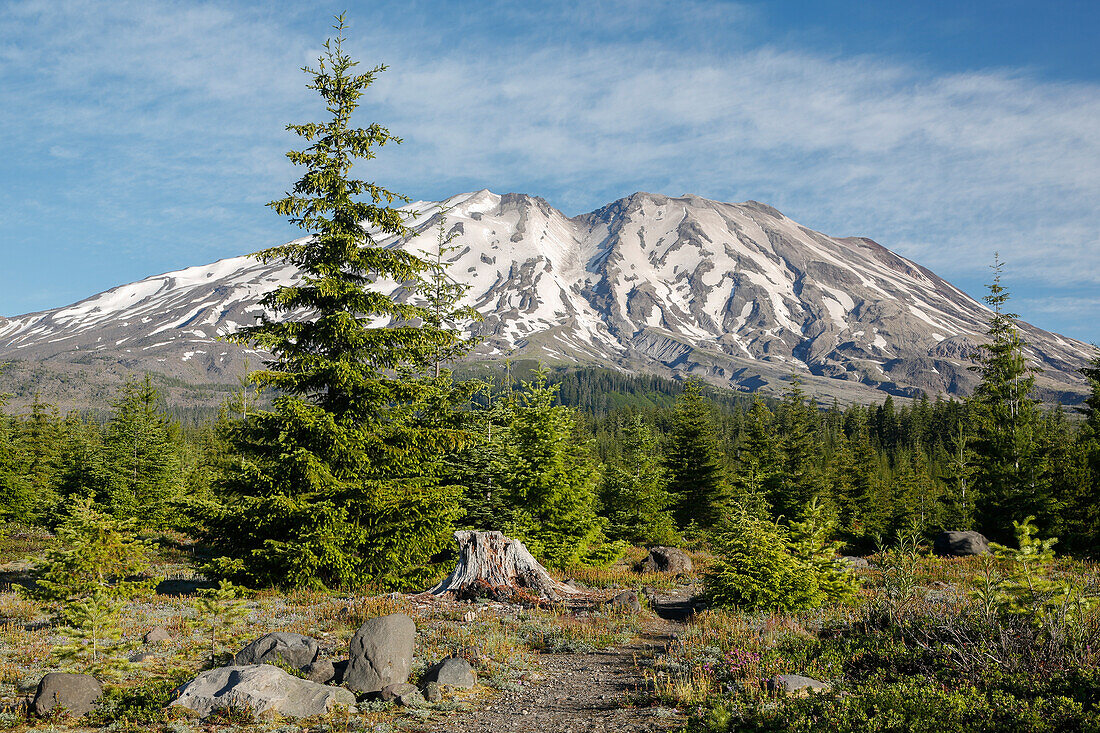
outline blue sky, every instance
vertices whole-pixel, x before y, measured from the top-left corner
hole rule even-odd
[[[994,251],[1001,251],[1014,310],[1037,325],[1096,343],[1100,337],[1100,52],[1100,3],[1081,1],[900,2],[752,1],[498,3],[394,2],[235,2],[0,0],[0,314],[8,316],[58,306],[145,276],[260,249],[296,233],[263,205],[291,186],[296,174],[282,156],[296,142],[283,126],[323,116],[298,67],[314,62],[335,13],[349,11],[349,50],[366,64],[390,65],[364,99],[359,123],[381,122],[406,141],[363,165],[362,174],[416,199],[435,199],[478,188],[536,194],[570,215],[587,211],[638,190],[767,202],[803,224],[832,235],[865,235],[931,268],[975,296],[983,295]]]

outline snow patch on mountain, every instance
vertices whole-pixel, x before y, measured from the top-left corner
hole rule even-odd
[[[485,339],[475,355],[485,359],[524,355],[557,361],[696,374],[746,388],[777,382],[793,370],[809,376],[902,394],[968,392],[976,378],[967,369],[974,348],[984,340],[988,309],[926,269],[863,237],[835,238],[810,230],[761,202],[721,203],[688,195],[676,198],[640,192],[584,215],[568,218],[538,197],[481,190],[437,202],[418,201],[405,207],[412,236],[402,239],[370,232],[377,245],[433,253],[441,214],[457,248],[449,256],[450,276],[468,285],[467,301],[485,317],[474,329]],[[255,322],[263,295],[300,277],[293,267],[242,256],[151,277],[101,293],[67,307],[0,320],[0,358],[79,361],[92,353],[117,358],[135,368],[170,371],[192,379],[234,380],[255,351],[219,343],[216,339]],[[1044,369],[1042,385],[1050,395],[1077,394],[1084,384],[1075,372],[1093,353],[1086,344],[1021,324],[1033,361]],[[399,283],[379,281],[373,286],[401,298],[410,297]]]

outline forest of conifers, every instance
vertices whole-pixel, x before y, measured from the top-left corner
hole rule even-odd
[[[855,553],[892,542],[899,532],[929,536],[942,529],[979,529],[994,539],[1009,540],[1013,522],[1033,514],[1043,536],[1058,536],[1060,550],[1086,556],[1100,546],[1100,391],[1096,370],[1089,370],[1094,394],[1084,408],[1032,409],[1025,424],[1012,426],[1021,452],[1000,457],[990,449],[1003,425],[990,423],[989,410],[978,400],[928,399],[823,408],[802,393],[795,382],[784,399],[765,399],[647,376],[632,376],[601,369],[558,370],[546,380],[508,386],[503,367],[491,400],[478,393],[462,413],[473,442],[445,460],[443,485],[461,486],[449,516],[454,527],[511,530],[536,545],[550,564],[606,561],[617,543],[650,544],[700,540],[736,506],[785,522],[797,519],[815,496],[834,518],[836,535]],[[204,424],[182,427],[170,417],[151,380],[126,385],[108,416],[59,415],[49,404],[35,403],[29,411],[0,418],[0,517],[9,522],[54,526],[75,498],[91,494],[102,511],[153,529],[172,527],[218,542],[202,524],[210,506],[235,500],[225,478],[234,459],[226,436],[235,418],[231,410]],[[570,504],[567,539],[523,527],[523,514],[531,510],[546,520],[545,497],[520,496],[518,474],[538,470],[562,483],[552,500]]]

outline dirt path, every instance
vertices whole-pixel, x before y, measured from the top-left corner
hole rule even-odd
[[[651,603],[659,616],[647,622],[643,635],[629,645],[590,654],[543,654],[538,658],[539,672],[545,679],[514,692],[505,692],[484,702],[479,709],[411,727],[410,730],[446,733],[577,733],[592,731],[603,733],[654,733],[672,730],[682,725],[684,719],[669,714],[667,709],[631,706],[631,700],[642,684],[642,672],[635,662],[664,650],[681,627],[681,621],[690,611],[690,589],[682,589],[677,593],[651,597]]]

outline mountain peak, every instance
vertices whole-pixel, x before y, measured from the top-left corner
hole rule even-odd
[[[589,213],[568,219],[539,196],[483,190],[410,205],[409,238],[380,237],[377,244],[430,252],[435,245],[437,213],[444,208],[455,236],[450,275],[470,286],[466,300],[485,317],[475,328],[484,341],[474,357],[488,360],[522,356],[560,363],[592,364],[701,377],[745,390],[785,391],[791,372],[799,374],[808,390],[826,398],[869,399],[876,395],[967,394],[977,379],[969,368],[972,344],[985,342],[987,309],[934,274],[865,237],[836,238],[805,228],[764,203],[725,204],[689,194],[677,198],[640,191]],[[148,278],[65,307],[0,322],[0,360],[28,360],[65,373],[64,383],[74,384],[73,373],[94,365],[114,365],[116,374],[150,369],[190,383],[235,383],[248,361],[254,367],[264,355],[217,340],[257,319],[263,294],[300,276],[291,266],[239,257]],[[1078,400],[1084,385],[1077,370],[1093,354],[1087,345],[1021,324],[1031,361],[1042,368],[1039,393],[1047,399]],[[408,298],[398,283],[377,283],[375,287]]]

